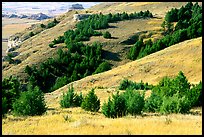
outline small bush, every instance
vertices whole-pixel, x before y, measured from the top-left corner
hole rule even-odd
[[[65,95],[64,92],[62,98],[60,101],[60,105],[62,108],[77,107],[81,105],[83,97],[82,98],[82,94],[81,93],[79,97],[75,92],[74,94],[74,90],[73,86],[70,87],[68,87],[68,91]]]
[[[111,38],[111,35],[107,30],[104,34],[103,32],[103,37],[105,38],[109,38],[107,39]]]
[[[85,109],[87,111],[97,112],[100,108],[100,101],[96,95],[95,96],[94,89],[92,89],[85,97],[83,100],[81,105],[82,109]]]
[[[35,35],[33,32],[30,32],[29,35],[31,37]]]
[[[46,25],[42,24],[40,24],[41,28],[46,28]]]
[[[44,94],[40,91],[38,87],[36,87],[35,86],[34,91],[30,91],[22,92],[20,96],[13,104],[13,111],[15,115],[31,116],[38,115],[42,115],[47,110],[46,105],[44,99]]]
[[[163,97],[163,101],[161,106],[160,109],[160,113],[163,114],[178,113],[185,113],[189,112],[190,108],[190,101],[185,96],[183,97],[179,97],[179,94],[177,93],[175,94],[171,97],[167,97],[165,96]]]

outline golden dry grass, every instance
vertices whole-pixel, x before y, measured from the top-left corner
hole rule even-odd
[[[3,135],[13,134],[14,135],[20,135],[24,134],[29,135],[74,135],[89,135],[93,134],[98,135],[112,135],[116,134],[125,135],[147,135],[178,134],[182,135],[195,134],[202,134],[202,116],[196,115],[190,115],[173,114],[165,116],[156,116],[153,114],[146,114],[139,116],[134,117],[129,115],[122,118],[113,119],[105,118],[103,114],[99,113],[85,111],[80,108],[70,108],[66,109],[60,109],[50,110],[42,116],[26,117],[21,117],[15,118],[17,117],[8,116],[7,118],[3,119],[2,132]],[[64,119],[67,115],[67,121]]]
[[[160,16],[160,17],[164,17],[165,13],[172,8],[180,8],[182,6],[186,5],[186,2],[114,2],[112,3],[102,3],[97,5],[93,7],[88,10],[89,11],[100,13],[101,12],[106,13],[113,12],[111,13],[121,12],[125,12],[129,13],[137,11],[136,12],[147,10],[147,9],[153,13],[153,15]]]
[[[149,134],[153,135],[164,134],[202,134],[202,108],[197,108],[193,111],[198,111],[201,115],[195,115],[189,114],[185,115],[179,114],[173,114],[165,116],[162,116],[154,114],[145,113],[141,116],[134,117],[128,116],[117,119],[109,119],[104,117],[104,115],[99,112],[97,113],[87,112],[79,108],[75,108],[61,109],[59,103],[62,92],[67,92],[67,86],[65,86],[51,93],[47,93],[45,96],[46,101],[49,109],[45,115],[32,117],[13,117],[12,115],[8,115],[8,117],[3,119],[2,132],[4,134],[49,134],[47,135],[56,134],[138,134]],[[198,83],[202,78],[201,73],[202,75],[202,37],[180,43],[158,52],[143,58],[144,59],[137,60],[103,73],[90,76],[72,83],[77,93],[82,92],[85,96],[91,88],[96,87],[95,92],[101,101],[101,106],[108,98],[112,93],[115,94],[118,86],[121,79],[125,77],[134,81],[140,81],[141,79],[145,82],[148,82],[155,85],[163,76],[173,76],[177,75],[178,71],[182,70],[187,77],[188,80],[192,83]],[[66,122],[63,116],[68,116],[68,120]],[[150,93],[148,90],[147,97]],[[94,78],[96,82],[92,82]]]

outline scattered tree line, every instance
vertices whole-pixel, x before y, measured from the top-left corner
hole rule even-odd
[[[119,95],[118,91],[116,95],[112,95],[112,99],[109,97],[108,101],[103,104],[102,109],[102,113],[107,117],[111,118],[115,118],[124,116],[128,114],[135,115],[141,114],[143,112],[156,112],[161,114],[178,113],[188,113],[191,108],[197,106],[201,106],[202,104],[202,84],[201,80],[198,84],[190,84],[186,78],[182,71],[181,70],[175,78],[164,77],[159,83],[159,84],[153,87],[152,90],[151,96],[145,99],[144,96],[144,92],[139,91],[132,88],[127,88],[126,91],[120,94]],[[123,87],[123,83],[121,83],[120,87]]]
[[[145,43],[144,44],[143,39],[138,39],[136,43],[131,48],[128,54],[127,53],[127,58],[133,60],[141,58],[150,54],[158,51],[170,46],[189,39],[196,38],[202,36],[202,7],[198,5],[197,1],[193,6],[192,2],[188,2],[183,8],[183,6],[179,9],[173,9],[166,14],[165,19],[165,20],[161,25],[164,29],[165,36],[162,38],[153,43],[151,39]],[[177,22],[175,28],[172,23],[172,22]]]
[[[58,21],[54,18],[54,20],[50,22],[46,25],[42,24],[44,23],[40,24],[41,29],[42,28],[48,29],[51,28],[55,26],[60,22]]]
[[[77,107],[81,107],[83,109],[87,111],[98,112],[98,111],[100,108],[100,101],[99,99],[96,95],[94,89],[91,89],[85,97],[84,98],[81,92],[80,95],[76,95],[78,94],[74,93],[74,89],[73,86],[70,87],[68,87],[68,90],[66,94],[63,93],[62,97],[60,101],[60,106],[63,108]]]
[[[109,23],[126,20],[136,19],[145,18],[151,18],[153,17],[152,13],[148,10],[146,11],[141,11],[137,13],[136,12],[128,14],[126,12],[114,14],[108,13],[110,14],[104,15],[102,13],[98,14],[94,14],[90,15],[87,19],[81,21],[76,24],[76,29],[74,30],[69,30],[64,33],[64,36],[61,36],[56,39],[55,39],[48,45],[52,48],[55,44],[64,43],[64,42],[68,45],[70,43],[83,41],[87,41],[89,40],[91,36],[99,36],[103,35],[103,37],[106,38],[111,38],[111,34],[108,32],[106,32],[103,34],[100,32],[99,32],[95,30],[105,29],[109,27]]]
[[[129,86],[124,86],[123,82],[121,82],[120,87],[126,87],[126,91],[119,94],[119,91],[115,94],[108,98],[108,101],[103,103],[101,111],[106,117],[112,118],[116,118],[125,116],[129,114],[134,116],[142,114],[144,112],[156,112],[161,114],[178,113],[188,113],[192,107],[202,106],[202,84],[201,80],[198,84],[190,84],[182,71],[181,70],[175,78],[164,77],[156,86],[152,87],[152,91],[149,97],[145,98],[145,87],[143,91],[139,90],[133,86],[132,88],[127,88]],[[27,85],[27,90],[22,93],[20,84],[17,78],[13,77],[7,78],[2,81],[2,116],[7,113],[11,111],[15,115],[31,115],[29,116],[37,115],[41,115],[46,112],[47,109],[44,98],[44,94],[37,86],[33,88],[32,84]],[[91,89],[86,96],[83,96],[81,92],[78,96],[78,94],[74,93],[74,89],[72,85],[65,94],[63,93],[62,97],[59,103],[62,108],[76,107],[80,107],[87,111],[98,112],[100,108],[100,99],[96,95],[94,89]],[[135,84],[134,82],[128,81],[131,84],[125,84],[128,85]]]

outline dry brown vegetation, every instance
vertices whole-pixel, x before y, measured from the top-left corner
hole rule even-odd
[[[138,31],[148,30],[149,32],[157,32],[150,37],[153,38],[160,38],[160,24],[163,19],[155,19],[124,21],[117,23],[111,23],[111,26],[116,26],[102,31],[108,30],[116,39],[105,39],[102,37],[92,37],[91,40],[85,43],[91,43],[95,41],[99,41],[105,44],[104,49],[118,54],[118,57],[122,59],[122,61],[112,60],[111,63],[115,65],[112,70],[84,78],[73,82],[51,93],[45,93],[45,99],[49,110],[43,116],[25,117],[14,117],[11,115],[7,115],[7,118],[2,119],[2,134],[39,134],[43,135],[64,134],[119,134],[135,135],[146,134],[156,135],[161,134],[202,134],[202,107],[191,109],[192,113],[184,115],[180,114],[160,115],[148,113],[145,113],[140,116],[133,117],[128,115],[122,118],[114,119],[106,118],[101,112],[94,113],[85,111],[80,108],[72,108],[64,109],[60,108],[59,100],[63,92],[67,91],[67,87],[72,84],[77,93],[82,92],[85,96],[91,88],[95,88],[96,95],[100,98],[102,107],[103,102],[107,100],[110,95],[117,92],[120,81],[125,78],[137,82],[143,81],[154,85],[158,83],[162,77],[167,76],[173,77],[177,75],[179,71],[183,71],[190,83],[198,83],[202,78],[202,37],[185,41],[162,50],[135,61],[130,62],[130,60],[125,59],[126,48],[128,48],[132,45],[121,45],[120,42],[126,39],[134,33]],[[17,51],[22,54],[16,57],[23,62],[15,66],[4,63],[2,65],[8,65],[3,71],[3,76],[15,75],[27,77],[23,71],[26,65],[37,64],[48,58],[53,56],[56,51],[55,49],[50,49],[48,45],[53,39],[61,35],[67,30],[74,27],[75,23],[72,18],[75,11],[72,11],[58,17],[62,21],[58,25],[48,30],[43,31],[35,36],[23,42],[21,46]],[[186,2],[173,3],[165,2],[149,3],[145,2],[135,3],[131,2],[129,3],[123,2],[125,3],[119,3],[109,4],[103,3],[87,10],[90,12],[97,13],[101,11],[105,14],[109,12],[113,13],[126,11],[129,12],[139,11],[148,9],[156,15],[163,17],[164,13],[173,7],[179,7],[186,4]],[[152,91],[147,91],[146,96],[150,95]],[[79,12],[81,13],[85,13],[85,9]],[[58,45],[63,47],[63,44]]]

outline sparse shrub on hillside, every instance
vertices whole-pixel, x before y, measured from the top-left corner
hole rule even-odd
[[[109,39],[111,38],[111,36],[110,32],[107,31],[103,33],[103,37]]]
[[[81,105],[83,98],[82,94],[78,95],[75,93],[74,94],[74,90],[73,86],[69,87],[68,86],[68,90],[66,94],[63,93],[62,98],[60,101],[60,106],[63,108],[75,107],[79,107]]]
[[[55,19],[53,21],[48,23],[46,27],[47,29],[50,28],[54,27],[55,26],[60,22]]]
[[[42,28],[46,28],[46,25],[42,24],[40,24],[41,29]]]
[[[148,90],[153,88],[153,85],[149,85],[148,83],[143,83],[142,79],[141,82],[138,83],[125,79],[121,81],[119,86],[119,90],[125,90],[129,88],[129,89],[142,90]]]
[[[20,96],[13,104],[13,113],[16,115],[28,116],[41,115],[46,112],[47,109],[46,106],[44,98],[44,94],[40,91],[38,87],[35,87],[33,91],[30,91],[22,92]]]
[[[81,105],[81,108],[87,111],[97,112],[100,108],[100,101],[96,95],[95,96],[95,92],[93,88],[90,92],[89,90],[89,92],[84,98]]]
[[[30,32],[29,35],[31,37],[35,35],[33,32]]]

